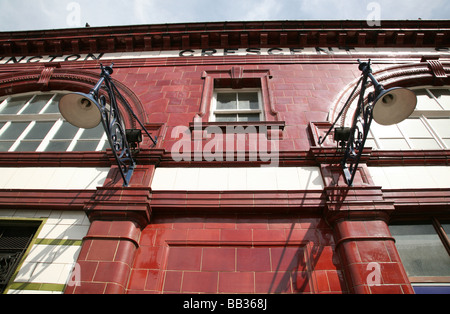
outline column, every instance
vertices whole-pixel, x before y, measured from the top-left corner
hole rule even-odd
[[[150,220],[150,188],[134,187],[125,188],[111,186],[99,188],[94,199],[85,205],[85,209],[91,221],[91,227],[83,242],[82,248],[77,263],[77,268],[79,272],[79,282],[74,282],[78,285],[67,287],[65,294],[126,294],[127,285],[133,264],[135,255],[138,249],[141,230],[147,226]]]
[[[414,294],[413,290],[396,248],[395,240],[392,236],[388,227],[389,218],[395,209],[393,203],[386,202],[383,198],[381,188],[369,187],[334,187],[326,189],[327,194],[326,219],[333,228],[336,246],[336,251],[340,257],[349,291],[355,294]]]

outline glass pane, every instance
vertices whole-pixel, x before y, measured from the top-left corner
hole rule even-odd
[[[101,124],[95,128],[91,129],[85,129],[82,134],[80,138],[81,139],[96,139],[100,140],[103,136],[104,132],[104,129],[102,124]]]
[[[430,150],[441,149],[441,148],[436,140],[432,139],[410,139],[414,149],[421,150]]]
[[[27,102],[31,99],[32,95],[29,95],[25,96],[20,96],[12,97],[7,103],[6,107],[2,110],[1,110],[0,114],[17,114]]]
[[[429,118],[428,120],[430,124],[436,133],[441,137],[446,138],[450,138],[450,118]]]
[[[416,93],[418,99],[418,103],[416,109],[419,110],[442,110],[442,109],[436,101],[429,94],[426,89],[422,89],[413,91]]]
[[[51,141],[45,150],[45,151],[60,152],[66,152],[71,143],[71,141]]]
[[[450,110],[450,90],[446,89],[432,89],[431,91],[432,93],[436,98],[442,107],[443,107],[447,110]]]
[[[407,119],[400,124],[400,128],[405,132],[406,136],[411,137],[424,137],[429,138],[433,136],[431,134],[420,119]]]
[[[447,147],[448,148],[450,148],[450,139],[445,139],[443,140],[445,144]]]
[[[13,141],[0,141],[0,151],[3,152],[7,152],[15,142]]]
[[[450,223],[446,224],[441,224],[448,237],[450,237]]]
[[[55,97],[48,106],[45,110],[44,113],[60,113],[59,108],[59,100],[65,95],[63,94],[59,94],[55,96]]]
[[[40,113],[45,106],[50,100],[53,96],[53,94],[49,94],[45,95],[40,95],[36,96],[33,100],[22,113],[23,114],[36,114]]]
[[[40,141],[21,141],[19,145],[15,150],[15,152],[33,152],[37,150],[41,143]]]
[[[399,129],[397,125],[385,126],[380,125],[374,121],[371,126],[371,131],[376,137],[385,138],[402,138],[403,136]]]
[[[445,249],[434,228],[430,223],[425,225],[400,225],[390,226],[390,230],[396,241],[396,245],[405,268],[409,276],[450,276],[450,257]]]
[[[370,147],[374,149],[378,149],[378,147],[376,143],[373,139],[367,139],[366,141],[366,145],[364,146],[369,147]]]
[[[27,122],[14,122],[4,131],[0,137],[1,140],[14,140],[18,139],[18,138],[28,126],[31,123]]]
[[[2,127],[3,129],[3,126],[7,123],[3,122],[0,122],[0,131]]]
[[[410,149],[410,148],[406,140],[404,139],[380,139],[380,143],[382,151],[383,150],[406,150]]]
[[[25,139],[30,139],[43,140],[53,126],[55,122],[37,122],[26,136]]]
[[[216,114],[216,122],[234,122],[238,121],[237,114]]]
[[[255,122],[260,121],[260,114],[239,114],[239,121],[242,122]]]
[[[99,145],[99,141],[78,141],[73,150],[74,151],[94,151],[96,150],[98,145]]]
[[[237,93],[218,93],[217,96],[217,110],[237,110],[236,94]]]
[[[254,92],[256,93],[238,93],[239,109],[242,110],[246,110],[250,109],[252,110],[256,110],[260,109],[259,104],[259,102],[258,93]]]
[[[64,122],[57,132],[54,137],[54,139],[73,139],[79,130],[80,129],[76,127],[67,122]]]

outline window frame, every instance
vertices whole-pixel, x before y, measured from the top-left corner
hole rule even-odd
[[[400,124],[395,125],[402,137],[392,137],[386,138],[381,136],[375,132],[372,126],[368,140],[369,144],[372,140],[375,144],[374,150],[380,151],[393,150],[393,149],[388,148],[383,144],[383,140],[403,140],[409,148],[401,148],[397,150],[406,150],[410,151],[417,150],[450,150],[450,145],[445,142],[450,140],[440,135],[430,122],[431,119],[440,118],[450,119],[450,110],[445,108],[430,90],[440,90],[445,89],[450,90],[450,86],[444,86],[440,87],[436,86],[418,86],[410,89],[413,91],[420,90],[425,90],[431,98],[430,99],[435,101],[437,105],[440,109],[428,110],[416,109],[413,113],[407,120],[418,119],[430,134],[430,136],[409,136],[400,122]],[[413,141],[419,139],[431,139],[435,141],[438,147],[431,149],[426,149],[419,147],[415,147]],[[449,127],[450,129],[450,122]]]
[[[450,259],[450,241],[449,237],[444,229],[442,225],[444,224],[448,224],[447,219],[442,219],[435,217],[430,218],[432,219],[426,219],[415,221],[396,221],[395,223],[391,223],[390,226],[401,225],[411,225],[411,226],[424,224],[428,225],[432,225],[435,230]],[[437,286],[444,284],[445,285],[450,285],[450,276],[408,276],[409,279],[414,286],[420,286],[424,284],[431,285],[429,284],[434,284]]]
[[[64,90],[52,90],[54,91],[42,92],[39,91],[15,94],[0,98],[0,137],[10,127],[12,123],[19,123],[24,122],[29,124],[15,140],[0,140],[0,143],[9,142],[14,142],[9,148],[7,152],[68,152],[73,152],[77,144],[84,142],[93,141],[98,142],[94,151],[98,152],[106,149],[107,145],[107,136],[105,132],[99,139],[83,139],[81,138],[86,129],[79,129],[71,139],[54,139],[54,137],[64,124],[67,123],[60,113],[44,113],[59,95],[70,93],[70,91]],[[43,139],[28,140],[25,138],[38,122],[52,122],[53,125]],[[1,112],[7,105],[9,100],[15,97],[26,97],[30,97],[28,101],[24,104],[16,114],[6,114],[2,115]],[[35,114],[22,114],[33,102],[37,96],[53,94],[47,102],[39,112]],[[70,142],[66,150],[62,151],[57,151],[47,150],[51,141],[58,142]],[[24,142],[39,142],[37,149],[30,151],[25,151],[17,150],[20,144]]]
[[[9,289],[10,284],[12,283],[28,253],[31,249],[35,241],[38,236],[39,232],[42,227],[42,220],[26,219],[20,220],[0,219],[0,228],[6,228],[15,229],[19,228],[26,229],[33,229],[32,233],[29,234],[28,240],[26,244],[22,247],[8,248],[0,247],[0,251],[5,252],[14,251],[17,256],[14,261],[11,265],[3,284],[0,285],[0,294],[6,293]]]
[[[264,104],[263,100],[262,89],[260,88],[244,88],[240,89],[226,88],[214,88],[212,97],[211,102],[209,122],[217,122],[217,114],[228,114],[232,115],[247,114],[259,114],[259,121],[252,121],[255,122],[264,122],[265,120]],[[238,103],[238,95],[241,93],[257,93],[258,97],[258,103],[259,109],[253,109],[219,110],[217,108],[217,104],[218,94],[236,94],[236,100]],[[229,121],[234,123],[243,122],[238,120],[236,121]]]

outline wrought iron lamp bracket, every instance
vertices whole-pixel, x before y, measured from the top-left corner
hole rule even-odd
[[[124,187],[128,186],[136,166],[136,162],[132,153],[133,151],[128,140],[124,122],[119,109],[118,100],[124,105],[148,136],[155,146],[157,143],[157,137],[153,138],[146,129],[144,125],[134,113],[131,107],[124,97],[122,96],[111,78],[113,71],[113,65],[105,67],[101,64],[101,77],[95,87],[91,90],[90,95],[95,101],[101,114],[101,121],[107,136],[108,140],[121,175],[124,182]],[[108,93],[109,102],[105,95],[100,95],[101,87]]]
[[[360,69],[362,73],[361,78],[332,126],[325,136],[320,138],[319,143],[321,146],[350,104],[350,101],[360,86],[361,91],[351,128],[343,128],[335,129],[335,141],[339,136],[338,143],[345,150],[340,164],[343,171],[345,180],[348,185],[352,186],[359,166],[365,145],[373,119],[373,103],[379,93],[383,90],[383,86],[378,83],[372,74],[371,63],[371,59],[367,63],[358,60]],[[375,93],[369,93],[367,104],[365,96],[370,78],[375,88]],[[340,135],[336,135],[339,131]]]

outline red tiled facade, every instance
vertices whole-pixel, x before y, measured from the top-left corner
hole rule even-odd
[[[36,153],[0,153],[0,166],[34,166],[112,167],[104,186],[94,191],[72,191],[63,196],[56,191],[0,191],[0,207],[84,210],[91,220],[91,226],[84,240],[78,262],[81,267],[81,286],[67,287],[66,294],[106,293],[305,293],[309,294],[384,293],[407,294],[414,293],[388,227],[392,217],[419,215],[428,210],[448,217],[449,188],[420,191],[385,190],[374,184],[367,166],[386,165],[448,165],[449,151],[386,152],[368,149],[353,187],[346,186],[338,165],[339,159],[334,142],[320,147],[316,140],[331,126],[329,113],[338,110],[339,99],[360,76],[355,55],[335,52],[347,52],[348,47],[403,49],[421,47],[436,51],[450,46],[449,23],[445,21],[385,21],[380,28],[369,28],[362,22],[309,22],[217,23],[118,27],[0,34],[0,55],[6,63],[0,65],[0,96],[31,91],[66,90],[88,92],[98,77],[100,63],[114,62],[114,79],[150,132],[159,138],[156,148],[145,138],[130,186],[124,189],[110,152]],[[175,128],[182,126],[195,131],[195,122],[201,121],[208,127],[209,105],[215,84],[251,84],[255,82],[262,88],[267,124],[277,126],[279,167],[319,167],[324,183],[324,190],[272,191],[153,191],[151,187],[156,169],[179,167],[258,167],[264,162],[240,161],[213,161],[197,160],[174,162],[170,151],[179,139],[172,136]],[[427,54],[373,55],[369,51],[357,54],[357,58],[374,60],[374,71],[388,86],[445,85],[450,83],[449,54],[433,55],[437,68],[429,65]],[[186,51],[174,57],[97,59],[70,61],[83,54],[134,53],[148,51]],[[281,47],[290,53],[257,54],[237,55],[236,48],[262,48]],[[202,49],[229,49],[228,54],[215,56],[190,56]],[[53,56],[61,56],[50,62],[19,62],[21,56]],[[381,282],[375,286],[369,282],[374,262],[381,268]],[[316,54],[294,53],[298,47],[316,49]],[[191,143],[205,147],[207,140]],[[269,142],[271,134],[258,134]],[[254,143],[246,141],[247,154]],[[225,129],[229,124],[220,122],[217,127]],[[128,127],[133,123],[131,118],[125,118]]]

